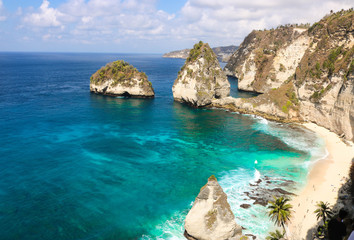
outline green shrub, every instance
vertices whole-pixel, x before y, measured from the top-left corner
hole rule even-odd
[[[194,49],[191,49],[189,56],[187,59],[188,62],[192,62],[196,60],[201,53],[201,49],[204,43],[201,41],[198,42],[200,43],[195,44],[193,48]]]

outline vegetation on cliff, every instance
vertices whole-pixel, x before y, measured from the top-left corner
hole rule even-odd
[[[190,53],[185,63],[182,67],[179,73],[178,78],[182,78],[181,72],[187,69],[187,75],[191,78],[195,78],[199,82],[203,82],[207,85],[207,89],[210,90],[212,89],[211,83],[214,82],[216,77],[223,77],[223,74],[215,54],[210,47],[208,43],[204,43],[200,41],[194,45],[193,49],[191,49]],[[203,63],[201,67],[198,71],[194,71],[194,70],[187,67],[194,63],[202,58]]]
[[[110,63],[100,69],[93,74],[90,79],[90,91],[99,94],[115,96],[134,97],[154,97],[155,93],[151,83],[144,72],[140,72],[134,67],[128,63],[122,60],[118,60]]]
[[[349,139],[353,138],[351,119],[353,110],[350,104],[353,98],[352,91],[354,71],[354,47],[353,43],[354,35],[354,13],[352,9],[329,14],[313,25],[291,25],[281,26],[276,29],[252,31],[245,39],[238,49],[233,55],[225,68],[226,72],[237,77],[239,81],[239,89],[263,94],[252,99],[244,99],[239,108],[244,107],[250,112],[262,115],[271,119],[280,118],[285,120],[298,121],[308,120],[313,121]],[[249,104],[253,104],[253,109],[249,108]]]
[[[251,65],[254,65],[256,73],[252,85],[255,90],[261,89],[265,79],[270,78],[268,79],[275,80],[273,61],[278,51],[291,41],[296,36],[300,35],[300,32],[294,30],[296,25],[290,25],[288,26],[281,26],[275,29],[265,30],[254,30],[248,35],[238,49],[231,58],[225,68],[234,71],[239,81],[242,81],[246,72],[251,71]],[[251,57],[252,53],[254,55],[252,61],[245,62]],[[244,69],[243,65],[244,61],[246,64]]]
[[[122,60],[118,60],[110,63],[100,69],[91,76],[90,81],[93,84],[99,85],[104,82],[112,79],[113,81],[111,85],[115,86],[119,84],[129,87],[137,83],[133,79],[141,80],[141,84],[147,82],[151,87],[151,82],[149,82],[145,73],[144,72],[140,72],[134,67],[128,63]]]
[[[194,46],[180,71],[179,70],[177,78],[175,81],[172,89],[174,98],[175,100],[185,102],[194,106],[201,107],[210,104],[212,99],[225,97],[229,95],[230,85],[225,74],[223,72],[215,54],[207,43],[200,41],[194,45]]]
[[[310,98],[314,102],[319,102],[322,97],[332,88],[332,77],[338,75],[342,75],[346,81],[350,73],[353,73],[354,57],[354,44],[348,44],[348,41],[353,41],[347,36],[353,35],[354,25],[354,12],[352,8],[346,11],[343,10],[339,12],[328,15],[318,22],[315,23],[309,28],[308,33],[313,39],[309,48],[305,53],[298,67],[293,78],[297,87],[305,84],[314,91]]]
[[[245,99],[243,99],[244,102],[248,102],[252,104],[255,108],[264,104],[266,104],[270,102],[280,109],[283,113],[287,114],[291,111],[297,112],[299,109],[299,101],[297,97],[293,83],[291,81],[285,84],[284,84],[278,88],[271,89],[271,90],[263,94],[256,97]]]

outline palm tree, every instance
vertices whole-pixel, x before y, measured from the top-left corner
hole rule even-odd
[[[284,238],[285,233],[284,232],[282,233],[278,230],[274,231],[276,232],[269,232],[269,236],[266,237],[266,240],[279,240],[283,238]]]
[[[326,220],[326,219],[331,217],[333,213],[332,212],[330,209],[329,203],[327,202],[325,203],[323,201],[317,202],[316,207],[317,205],[317,209],[313,212],[316,213],[317,220],[319,220],[321,217],[323,220],[323,224],[325,224]]]
[[[269,201],[269,207],[268,205],[269,212],[268,214],[271,219],[272,220],[279,226],[283,227],[284,233],[285,231],[285,224],[290,220],[292,205],[288,203],[291,199],[282,197],[278,198],[274,197],[274,201]]]

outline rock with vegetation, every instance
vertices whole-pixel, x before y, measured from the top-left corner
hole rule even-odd
[[[212,176],[208,179],[207,184],[201,188],[200,192],[195,200],[192,208],[186,217],[185,222],[185,238],[192,240],[215,240],[240,239],[242,236],[242,228],[236,224],[235,218],[227,201],[227,197],[218,183],[216,177]]]
[[[238,49],[231,57],[225,68],[228,75],[236,76],[239,82],[238,86],[240,90],[251,91],[263,93],[280,86],[293,74],[298,64],[309,44],[309,37],[303,33],[307,30],[303,27],[292,25],[277,27],[277,29],[253,31],[247,36]]]
[[[211,49],[208,44],[200,41],[199,43],[195,44],[188,57],[184,65],[179,72],[172,88],[173,96],[176,101],[184,102],[197,107],[202,107],[211,104],[212,99],[217,98],[223,98],[229,96],[230,90],[230,85],[225,74],[223,72],[217,59],[215,54]]]
[[[354,9],[350,9],[329,14],[319,21],[311,26],[307,25],[288,25],[269,30],[259,31],[254,31],[248,35],[225,67],[225,73],[238,77],[239,83],[239,89],[263,94],[255,98],[247,99],[225,99],[215,101],[215,106],[223,106],[237,111],[258,114],[270,119],[289,121],[310,121],[326,128],[350,140],[354,140],[354,23]]]
[[[90,79],[90,91],[99,94],[115,96],[138,97],[154,97],[154,91],[151,83],[144,72],[140,72],[135,68],[133,66],[122,60],[117,60],[119,61],[112,62],[103,67],[93,74]]]

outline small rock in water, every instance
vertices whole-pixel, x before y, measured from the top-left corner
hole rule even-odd
[[[247,209],[251,207],[251,205],[249,204],[242,204],[239,206],[245,209]]]

